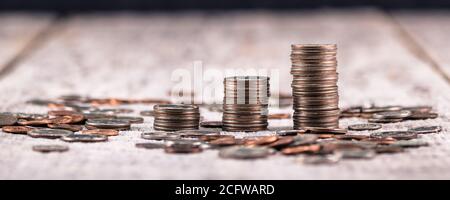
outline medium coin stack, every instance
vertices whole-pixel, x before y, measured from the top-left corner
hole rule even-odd
[[[189,130],[198,129],[199,125],[200,115],[198,106],[193,105],[181,104],[165,104],[161,105],[154,105],[154,117],[155,115],[154,124],[154,129],[161,131],[168,131]]]
[[[270,95],[269,77],[261,76],[238,76],[234,77],[228,77],[224,79],[225,94],[223,108],[223,130],[228,131],[255,131],[266,130],[268,125],[267,118],[268,120],[268,103]]]
[[[292,86],[294,115],[293,117],[294,123],[294,129],[298,129],[307,127],[336,128],[339,126],[339,109],[338,105],[339,99],[337,83],[338,78],[336,53],[337,55],[337,46],[333,44],[318,45],[314,44],[307,45],[299,44],[291,45],[292,50],[291,55],[292,66],[291,71],[293,78]]]

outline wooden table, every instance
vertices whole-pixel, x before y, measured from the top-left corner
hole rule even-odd
[[[67,94],[78,94],[96,97],[117,97],[130,98],[167,97],[167,92],[174,84],[170,77],[175,69],[191,69],[195,61],[202,61],[205,70],[231,68],[251,68],[279,70],[279,91],[290,92],[290,43],[338,43],[340,107],[373,103],[380,105],[432,105],[440,115],[437,119],[405,122],[384,125],[384,130],[399,129],[424,125],[439,125],[443,127],[441,134],[425,135],[420,139],[430,142],[430,147],[409,150],[405,153],[390,155],[380,155],[370,160],[345,160],[336,165],[314,166],[303,165],[297,162],[297,157],[276,155],[264,160],[244,161],[219,159],[215,150],[193,155],[168,155],[158,150],[135,149],[134,143],[143,141],[139,136],[142,131],[152,129],[152,118],[146,118],[144,124],[133,126],[132,130],[121,132],[120,136],[110,138],[109,143],[85,144],[69,144],[71,151],[59,154],[42,154],[31,151],[31,146],[38,144],[65,144],[59,140],[32,139],[26,136],[0,133],[0,179],[7,179],[450,179],[450,103],[450,63],[449,53],[450,12],[414,12],[408,11],[389,13],[374,9],[357,10],[328,10],[276,12],[261,11],[255,12],[223,12],[215,13],[189,12],[172,14],[164,13],[139,14],[131,13],[100,13],[60,17],[49,14],[39,14],[9,13],[0,15],[0,111],[45,113],[47,108],[26,104],[26,100],[33,98],[52,98]],[[292,126],[291,120],[270,121],[270,127]],[[202,110],[205,119],[220,120],[220,114]],[[359,119],[345,119],[340,121],[342,127],[365,120]],[[150,109],[149,105],[136,105],[135,110]],[[291,108],[271,110],[275,112],[291,112]]]

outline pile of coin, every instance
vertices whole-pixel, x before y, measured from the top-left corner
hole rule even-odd
[[[154,130],[167,131],[190,130],[199,129],[199,124],[200,116],[199,107],[195,105],[179,104],[164,104],[160,105],[154,105]]]
[[[269,77],[259,76],[237,76],[233,77],[228,77],[224,79],[225,95],[224,94],[223,112],[223,116],[222,120],[223,124],[223,130],[228,131],[255,131],[266,130],[268,125],[268,107],[270,92]]]
[[[306,127],[335,128],[339,126],[338,120],[340,111],[338,106],[339,100],[337,82],[338,78],[336,53],[337,55],[337,48],[335,44],[318,45],[314,44],[308,45],[298,44],[300,45],[291,45],[292,50],[291,55],[292,66],[291,73],[293,75],[292,88],[294,116],[293,114],[294,129],[298,129]]]

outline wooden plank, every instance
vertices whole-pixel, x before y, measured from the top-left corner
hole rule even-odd
[[[196,13],[139,15],[133,14],[83,15],[70,19],[65,29],[14,70],[11,75],[0,80],[0,89],[5,95],[0,96],[2,110],[13,111],[46,112],[45,108],[23,104],[28,98],[48,98],[70,93],[102,97],[163,97],[174,84],[170,79],[174,69],[191,69],[194,60],[203,60],[205,69],[221,69],[234,67],[279,69],[280,91],[290,91],[289,56],[291,43],[339,43],[340,102],[342,107],[374,102],[379,105],[432,105],[441,116],[437,119],[384,125],[385,131],[423,125],[440,125],[445,128],[442,134],[422,136],[422,140],[430,142],[431,147],[410,150],[406,153],[393,155],[381,155],[371,160],[346,160],[334,166],[305,166],[296,162],[297,157],[276,155],[264,160],[244,161],[220,159],[215,150],[193,155],[167,155],[157,150],[148,151],[135,148],[133,143],[145,141],[138,137],[143,130],[151,130],[152,118],[146,118],[144,124],[133,126],[132,131],[121,132],[120,136],[111,138],[110,143],[98,144],[69,144],[71,149],[68,153],[53,155],[42,155],[30,151],[32,145],[63,142],[29,138],[25,136],[0,133],[0,145],[4,148],[0,153],[0,177],[8,179],[14,178],[125,179],[379,179],[435,179],[450,178],[450,159],[449,114],[450,86],[424,62],[410,53],[399,39],[398,28],[381,13],[375,10],[364,10],[340,11],[326,10],[317,12],[274,13],[270,12],[248,13],[243,12],[210,14]],[[270,127],[292,126],[291,120],[270,121]],[[201,110],[205,119],[220,119],[220,114]],[[348,119],[340,121],[342,126],[365,121],[360,119]],[[290,108],[270,110],[272,112],[291,112]],[[136,110],[149,109],[149,106],[133,106]],[[257,135],[272,133],[264,132]]]
[[[28,50],[30,44],[34,40],[39,40],[39,38],[35,38],[46,29],[47,29],[50,24],[52,19],[51,15],[45,14],[31,14],[9,13],[0,14],[0,76],[4,76],[2,75],[19,60],[18,58]]]
[[[430,64],[435,66],[439,72],[444,75],[450,84],[450,60],[448,53],[450,50],[449,44],[450,20],[450,14],[446,11],[430,11],[426,12],[424,11],[420,12],[416,11],[404,11],[402,12],[397,12],[393,13],[394,18],[397,20],[401,27],[405,29],[408,34],[416,41],[425,52],[422,53],[425,58],[429,60]]]

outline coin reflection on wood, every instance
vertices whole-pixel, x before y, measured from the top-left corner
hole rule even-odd
[[[223,130],[235,132],[242,131],[257,131],[266,130],[268,125],[268,103],[270,95],[270,91],[269,78],[261,76],[236,76],[234,77],[228,77],[224,79],[225,92],[223,106],[223,115],[222,119],[223,125]]]

